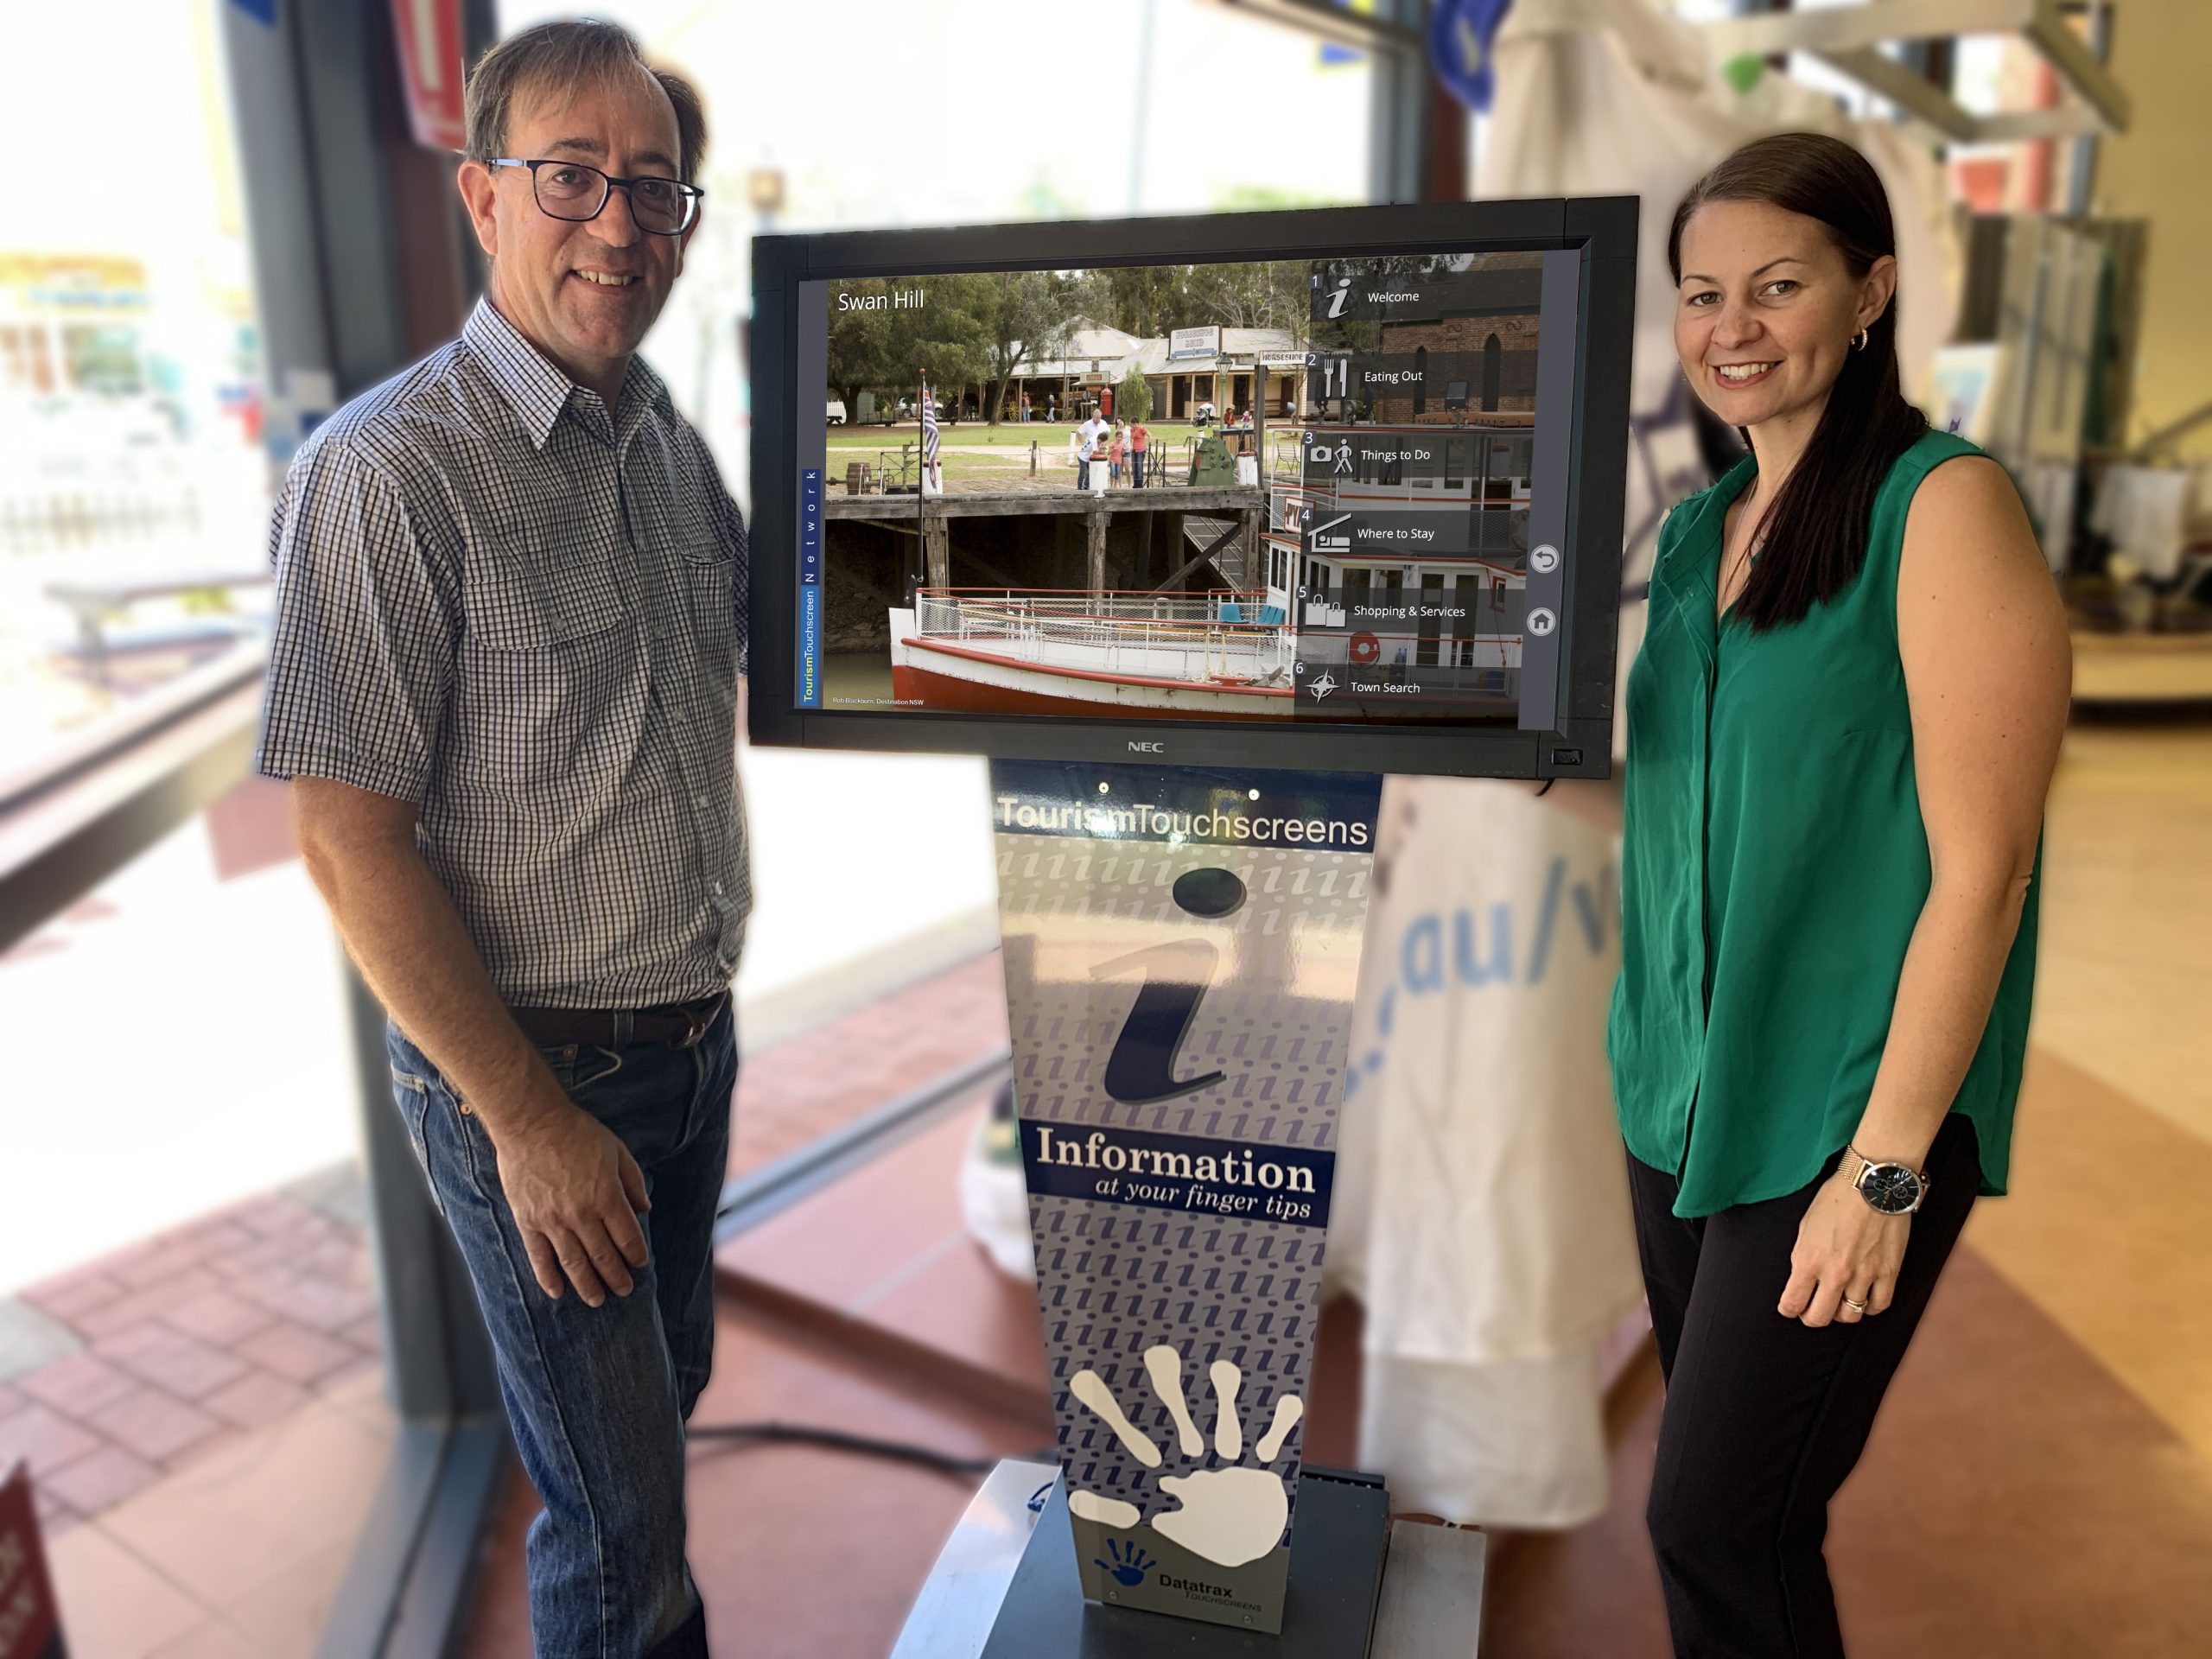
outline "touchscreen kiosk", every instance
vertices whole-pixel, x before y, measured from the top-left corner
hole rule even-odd
[[[996,855],[1016,1117],[1060,1471],[993,1623],[983,1659],[1268,1651],[1285,1659],[1353,1659],[1367,1650],[1389,1535],[1382,1481],[1305,1466],[1304,1431],[1383,772],[1588,777],[1607,771],[1619,581],[1636,203],[1597,199],[768,238],[756,242],[750,720],[756,743],[978,753],[992,760],[988,811]]]

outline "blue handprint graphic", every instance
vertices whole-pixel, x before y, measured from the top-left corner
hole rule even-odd
[[[1094,1564],[1107,1571],[1122,1586],[1131,1587],[1141,1583],[1146,1573],[1157,1562],[1140,1546],[1131,1541],[1125,1552],[1120,1541],[1109,1538],[1108,1545],[1114,1564],[1094,1558]]]

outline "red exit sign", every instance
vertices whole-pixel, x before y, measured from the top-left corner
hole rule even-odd
[[[60,1631],[59,1615],[46,1564],[28,1467],[19,1462],[0,1486],[0,1659],[66,1659],[66,1649]]]
[[[411,133],[417,145],[456,152],[465,147],[462,24],[461,0],[391,0],[391,15],[397,33]]]

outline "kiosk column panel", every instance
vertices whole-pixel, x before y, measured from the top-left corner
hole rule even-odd
[[[997,761],[991,776],[1017,1106],[1058,1435],[1080,1576],[1086,1598],[1272,1632],[1281,1629],[1306,1401],[1381,782],[1376,776]]]

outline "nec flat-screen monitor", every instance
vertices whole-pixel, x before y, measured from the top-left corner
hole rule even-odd
[[[755,241],[750,726],[755,742],[1042,759],[1495,776],[1603,775],[1608,767],[1622,534],[1637,200],[1608,197],[764,238]]]

